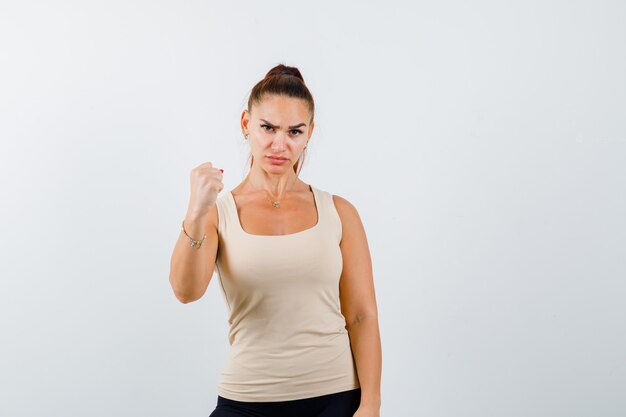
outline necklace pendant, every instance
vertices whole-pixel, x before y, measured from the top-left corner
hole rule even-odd
[[[273,201],[272,203],[274,207],[274,208],[278,208],[280,207],[280,203],[279,202]]]

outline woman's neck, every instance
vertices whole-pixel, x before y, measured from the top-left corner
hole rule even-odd
[[[254,169],[254,165],[242,183],[242,189],[249,192],[260,191],[264,191],[272,197],[276,199],[279,199],[283,197],[290,191],[296,190],[300,188],[301,182],[296,176],[294,171],[291,169],[282,175],[272,175],[267,173],[266,171]]]

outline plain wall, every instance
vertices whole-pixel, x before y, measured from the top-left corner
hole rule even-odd
[[[372,255],[383,350],[382,416],[477,417],[626,416],[626,282],[626,47],[626,4],[620,1],[355,1],[337,2],[237,1],[14,1],[0,2],[0,254],[0,415],[9,417],[76,416],[208,416],[215,406],[217,382],[228,351],[226,311],[215,274],[203,299],[184,305],[175,298],[168,280],[170,258],[189,199],[189,170],[207,160],[224,169],[225,190],[233,189],[245,176],[248,150],[238,123],[251,88],[277,63],[299,67],[316,100],[316,125],[301,176],[303,180],[352,202],[362,216]]]

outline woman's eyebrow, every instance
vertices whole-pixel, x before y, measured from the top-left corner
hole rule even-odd
[[[280,126],[274,125],[270,122],[264,119],[259,119],[266,123],[272,127],[275,127],[280,128]],[[306,124],[304,123],[300,123],[300,124],[292,126],[289,126],[290,130],[291,129],[297,128],[301,126],[306,126]]]

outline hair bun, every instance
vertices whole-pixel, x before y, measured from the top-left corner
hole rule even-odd
[[[304,82],[304,80],[300,72],[297,68],[293,67],[289,67],[282,64],[279,64],[273,68],[267,73],[265,78],[269,78],[269,77],[285,75],[294,76]]]

